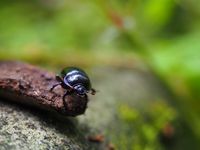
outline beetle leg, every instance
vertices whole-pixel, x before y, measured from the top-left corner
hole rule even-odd
[[[65,105],[65,98],[68,94],[68,92],[66,92],[63,96],[63,102]]]
[[[63,82],[60,82],[55,84],[51,87],[50,91],[54,91],[52,90],[59,85],[63,84],[61,83]]]
[[[63,82],[63,79],[58,75],[56,75],[56,80],[59,82]]]
[[[72,91],[66,91],[65,94],[64,93],[62,100],[63,98],[63,103],[66,108],[67,106],[65,99],[66,96],[72,93]]]
[[[51,87],[50,91],[51,91],[56,87],[59,85],[62,86],[63,82],[63,79],[58,75],[56,75],[56,80],[59,82],[57,83]]]

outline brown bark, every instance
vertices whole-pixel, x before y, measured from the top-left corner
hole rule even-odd
[[[64,89],[58,86],[52,91],[49,89],[57,82],[55,78],[55,74],[44,70],[38,67],[20,62],[10,61],[0,61],[0,96],[7,100],[13,101],[18,103],[25,104],[37,107],[43,109],[51,111],[58,112],[61,114],[68,116],[74,116],[79,115],[84,113],[87,107],[88,97],[80,97],[75,94],[70,95],[65,97],[66,107],[63,103],[62,97],[65,91]]]

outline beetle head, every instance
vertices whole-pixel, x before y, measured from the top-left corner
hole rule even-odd
[[[83,96],[87,93],[87,91],[85,87],[83,85],[79,84],[75,86],[74,85],[74,89],[78,95]]]

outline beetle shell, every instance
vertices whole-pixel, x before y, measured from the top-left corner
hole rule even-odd
[[[89,78],[87,74],[81,69],[74,67],[66,67],[68,68],[64,68],[61,72],[61,76],[63,79],[65,84],[71,87],[73,87],[77,85],[81,85],[85,87],[88,92],[91,88],[91,83]]]

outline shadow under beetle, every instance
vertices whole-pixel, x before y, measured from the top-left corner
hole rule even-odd
[[[65,105],[65,97],[70,94],[75,93],[79,96],[82,97],[86,97],[88,92],[89,93],[95,96],[96,90],[92,88],[90,80],[88,76],[82,69],[74,67],[66,67],[68,68],[64,68],[61,72],[60,75],[56,75],[56,80],[59,82],[52,86],[53,87],[49,90],[51,91],[56,87],[60,85],[63,88],[67,90],[63,96],[63,101]]]

